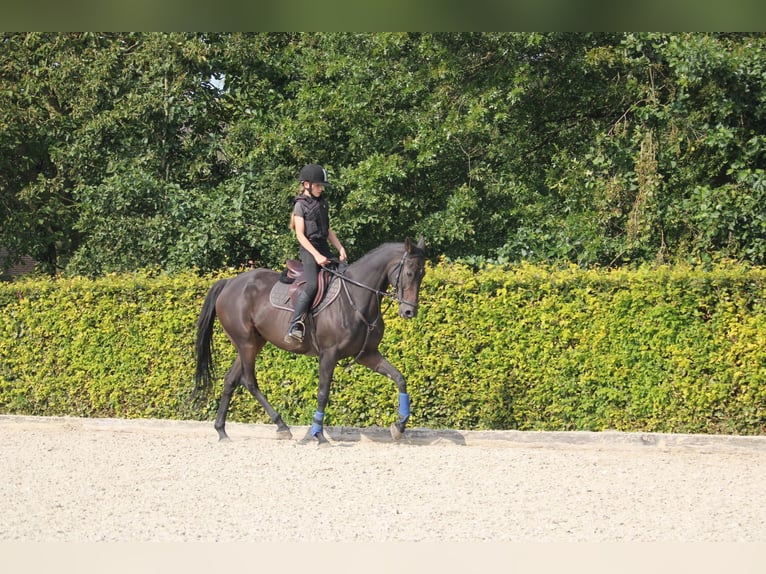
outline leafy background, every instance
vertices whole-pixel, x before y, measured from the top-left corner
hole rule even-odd
[[[766,68],[762,33],[17,33],[0,33],[0,245],[14,258],[29,255],[39,261],[41,272],[91,276],[148,268],[176,272],[197,269],[208,272],[253,261],[274,268],[296,249],[288,228],[289,202],[297,188],[295,177],[303,163],[324,163],[335,185],[329,193],[334,226],[354,259],[383,242],[424,235],[434,256],[480,263],[575,263],[583,267],[736,260],[762,266],[766,260]]]
[[[721,264],[711,271],[689,266],[643,267],[637,270],[583,270],[573,266],[554,268],[527,264],[512,268],[490,266],[478,272],[465,265],[442,261],[429,267],[423,285],[419,317],[407,322],[397,317],[393,307],[386,309],[386,335],[380,349],[406,376],[412,400],[412,425],[433,428],[550,430],[604,430],[755,434],[766,433],[766,273],[763,269]],[[226,370],[234,357],[232,347],[218,326],[214,341],[218,364],[215,391],[196,407],[189,401],[193,385],[195,323],[207,290],[217,277],[186,273],[175,276],[139,274],[115,275],[97,279],[35,279],[0,285],[0,412],[13,414],[212,419]],[[362,367],[344,362],[336,370],[326,419],[327,425],[386,426],[396,418],[397,390],[389,380]],[[267,344],[257,363],[258,383],[289,424],[309,424],[316,404],[317,359],[295,356]],[[240,387],[231,406],[230,420],[269,423],[259,404]]]

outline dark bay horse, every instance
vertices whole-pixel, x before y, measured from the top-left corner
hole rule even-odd
[[[323,420],[335,367],[340,360],[351,357],[357,362],[393,380],[399,392],[398,421],[391,426],[392,437],[397,441],[403,435],[410,412],[410,401],[404,376],[377,351],[385,330],[380,306],[383,297],[390,296],[398,303],[399,317],[412,318],[417,314],[420,285],[425,272],[425,245],[421,238],[416,245],[408,239],[403,243],[386,243],[373,250],[351,265],[336,279],[342,281],[340,293],[324,310],[308,319],[304,342],[285,342],[284,337],[293,313],[270,304],[270,293],[280,276],[279,272],[265,268],[251,270],[229,279],[218,280],[209,290],[197,323],[195,393],[199,396],[210,391],[213,366],[212,339],[216,316],[237,351],[237,356],[225,377],[223,389],[214,425],[221,441],[228,438],[225,429],[227,411],[235,388],[241,383],[263,407],[276,426],[279,438],[293,438],[290,429],[259,389],[255,374],[255,359],[267,342],[293,353],[319,357],[319,379],[316,410],[309,434],[321,444],[327,443],[323,430]],[[394,287],[393,294],[385,291],[390,285]]]

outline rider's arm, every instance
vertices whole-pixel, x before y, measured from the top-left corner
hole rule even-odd
[[[330,229],[328,233],[328,238],[332,245],[338,250],[339,256],[340,261],[347,261],[347,255],[345,249],[341,243],[332,229]]]
[[[329,260],[317,250],[311,243],[305,233],[305,222],[303,217],[295,214],[293,219],[294,223],[296,236],[298,241],[314,258],[319,265],[325,265]]]

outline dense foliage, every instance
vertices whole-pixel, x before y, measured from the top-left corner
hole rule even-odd
[[[561,269],[526,264],[510,269],[491,266],[477,273],[464,265],[441,262],[429,268],[424,280],[419,317],[408,322],[395,316],[395,307],[387,307],[387,328],[381,351],[406,375],[412,400],[412,425],[435,428],[553,430],[602,430],[766,434],[766,271],[718,264],[710,271],[684,266],[587,271],[572,265]],[[219,359],[215,392],[196,408],[188,402],[193,387],[195,322],[208,288],[219,275],[113,275],[97,279],[39,279],[0,284],[0,413],[19,414],[212,419],[224,373],[233,358],[233,348],[218,327],[214,344]],[[328,425],[387,426],[396,417],[397,393],[393,382],[358,365],[349,368],[337,367],[326,418]],[[290,425],[309,425],[316,403],[317,359],[292,356],[267,344],[256,363],[259,385]],[[231,408],[231,420],[267,423],[267,418],[259,404],[240,387]]]
[[[208,271],[251,261],[274,267],[296,248],[287,227],[289,202],[297,187],[294,179],[302,163],[323,162],[336,185],[330,193],[335,227],[354,259],[381,242],[423,234],[434,254],[473,262],[568,261],[582,266],[732,259],[760,265],[766,264],[766,66],[764,34],[666,33],[308,33],[252,34],[230,33],[1,33],[0,52],[0,248],[39,259],[43,271],[92,276],[141,268]]]

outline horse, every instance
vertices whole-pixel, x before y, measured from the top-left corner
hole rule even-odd
[[[318,357],[318,379],[317,406],[306,440],[317,440],[320,446],[328,443],[324,433],[324,416],[334,370],[339,361],[349,358],[392,380],[398,389],[398,420],[391,425],[390,432],[394,440],[402,439],[410,413],[410,399],[405,378],[378,350],[384,331],[381,303],[384,297],[391,297],[398,305],[398,315],[406,320],[417,316],[420,286],[425,273],[425,244],[421,237],[416,245],[409,237],[402,243],[384,243],[340,271],[331,271],[342,288],[333,301],[318,313],[308,312],[306,322],[306,333],[302,342],[284,339],[293,311],[272,305],[270,294],[280,279],[280,273],[271,269],[257,268],[214,283],[207,294],[197,321],[195,388],[194,393],[197,397],[209,394],[213,371],[212,340],[216,316],[238,354],[226,375],[214,425],[220,441],[229,440],[225,427],[227,413],[234,390],[241,383],[259,403],[275,425],[278,439],[293,439],[290,429],[259,388],[255,373],[256,357],[267,342],[291,353]],[[393,285],[393,293],[385,291]]]

